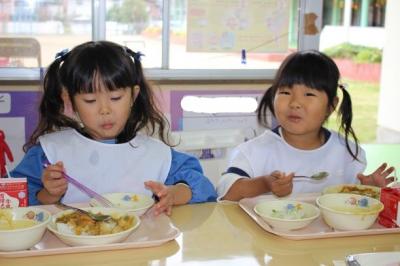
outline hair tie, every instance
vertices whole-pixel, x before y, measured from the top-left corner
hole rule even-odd
[[[130,48],[126,47],[124,47],[125,51],[131,56],[133,57],[135,61],[139,61],[141,60],[141,56],[144,56],[144,54],[139,51],[137,52],[132,51]]]
[[[134,59],[140,61],[141,60],[141,56],[144,56],[144,54],[139,51],[137,52],[133,52],[133,55]]]
[[[67,49],[64,49],[61,51],[57,53],[56,52],[55,59],[65,60],[63,59],[65,59],[67,54],[69,53],[69,49],[65,48]]]
[[[339,88],[343,90],[346,90],[347,88],[347,84],[339,84]]]

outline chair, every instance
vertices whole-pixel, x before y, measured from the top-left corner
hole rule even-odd
[[[193,155],[198,158],[205,174],[215,186],[218,184],[220,176],[226,169],[230,153],[233,148],[246,140],[246,137],[243,129],[218,129],[214,130],[188,131],[176,131],[171,134],[176,150],[186,152]]]
[[[0,37],[0,57],[11,59],[12,58],[35,58],[37,62],[38,67],[41,67],[42,64],[41,59],[41,49],[40,44],[37,40],[33,38],[17,37]]]

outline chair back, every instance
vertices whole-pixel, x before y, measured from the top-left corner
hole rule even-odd
[[[40,44],[37,40],[33,38],[19,37],[0,37],[0,57],[9,58],[36,58],[38,67],[41,67],[42,64],[41,59],[41,49]]]

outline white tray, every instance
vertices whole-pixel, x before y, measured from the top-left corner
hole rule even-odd
[[[132,248],[139,248],[157,246],[177,238],[181,233],[171,222],[168,216],[162,214],[156,217],[146,216],[142,216],[140,225],[124,242],[104,245],[82,246],[71,247],[65,244],[47,229],[41,241],[29,250],[0,252],[0,257],[21,257],[36,256],[60,254],[73,253],[90,252],[94,251],[113,250]],[[60,211],[61,210],[52,205],[45,205],[39,207],[49,210],[52,214]]]
[[[239,201],[239,206],[259,225],[266,231],[285,238],[295,240],[310,239],[327,238],[352,236],[384,234],[395,233],[400,233],[400,228],[387,228],[381,225],[377,222],[370,228],[365,230],[347,231],[342,231],[336,230],[328,226],[323,220],[322,215],[305,228],[291,231],[283,231],[275,230],[259,216],[253,211],[254,207],[258,202],[270,199],[276,199],[276,197],[271,195],[265,195],[257,197],[243,199]],[[307,194],[301,194],[290,198],[292,199],[307,202],[315,205],[315,199],[321,194],[317,193],[309,193]]]

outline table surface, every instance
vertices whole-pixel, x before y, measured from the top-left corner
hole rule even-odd
[[[204,203],[174,207],[171,219],[175,226],[180,229],[182,233],[177,239],[155,247],[71,254],[63,254],[46,256],[15,258],[0,258],[0,264],[9,266],[16,265],[30,266],[57,265],[166,265],[317,265],[333,265],[333,261],[344,260],[345,256],[350,254],[389,251],[400,251],[400,234],[395,234],[334,238],[311,240],[288,240],[266,232],[251,219],[236,203]]]

